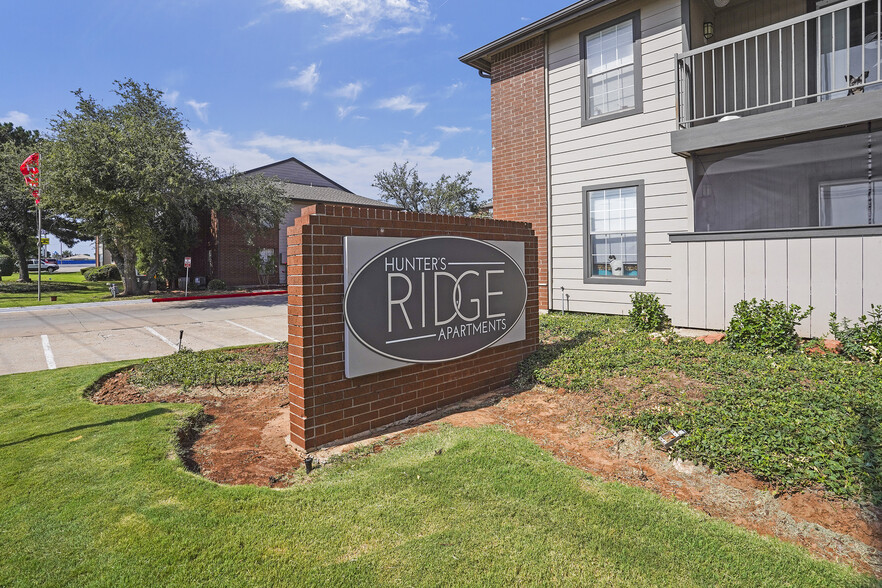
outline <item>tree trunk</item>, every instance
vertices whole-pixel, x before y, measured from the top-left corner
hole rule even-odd
[[[26,244],[16,243],[14,245],[18,259],[19,265],[19,282],[32,282],[29,276],[27,260],[28,253]]]
[[[136,273],[136,258],[134,250],[128,247],[120,247],[121,259],[121,263],[117,263],[123,280],[124,288],[122,295],[135,295],[139,293],[138,291]]]

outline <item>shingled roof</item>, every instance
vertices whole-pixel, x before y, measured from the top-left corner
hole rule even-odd
[[[357,206],[367,206],[391,208],[400,208],[393,204],[355,194],[302,162],[296,158],[291,158],[242,172],[243,175],[263,175],[280,180],[286,196],[293,200],[307,202],[319,202],[352,205]]]
[[[357,195],[351,192],[330,187],[320,186],[310,186],[283,181],[281,183],[287,197],[297,201],[330,203],[361,206],[367,206],[391,208],[399,208],[397,205]]]

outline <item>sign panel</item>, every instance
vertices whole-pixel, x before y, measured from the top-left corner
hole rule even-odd
[[[191,257],[185,257],[184,260],[184,267],[186,268],[190,268],[191,266]]]
[[[40,243],[43,245],[49,245],[49,238],[42,237],[44,238],[40,238]]]
[[[345,242],[345,262],[346,284],[344,303],[346,331],[346,377],[368,374],[414,363],[436,363],[465,357],[494,345],[522,340],[526,337],[523,318],[527,297],[527,286],[524,274],[524,244],[520,242],[489,242],[460,237],[440,236],[411,240],[374,237],[346,237]]]

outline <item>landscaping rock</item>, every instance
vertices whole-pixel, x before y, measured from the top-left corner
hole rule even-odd
[[[721,332],[716,332],[701,336],[696,338],[708,344],[712,344],[717,343],[721,341],[725,338],[725,333]]]
[[[835,339],[824,339],[824,348],[829,352],[837,354],[841,352],[842,346],[841,342]]]

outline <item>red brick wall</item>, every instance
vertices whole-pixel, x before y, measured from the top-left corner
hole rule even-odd
[[[260,232],[256,235],[252,244],[248,244],[244,233],[234,221],[222,215],[214,215],[216,224],[215,237],[217,257],[215,261],[215,277],[222,279],[229,285],[254,285],[260,283],[257,270],[252,266],[250,261],[252,256],[261,249],[272,249],[275,253],[276,259],[279,260],[279,229],[275,226]],[[270,284],[278,284],[278,271],[270,277]]]
[[[493,216],[497,219],[530,222],[538,240],[539,280],[540,287],[539,300],[540,308],[548,308],[547,194],[546,121],[545,96],[545,50],[543,37],[537,37],[493,56],[491,71],[491,95],[493,195]]]
[[[198,276],[204,276],[210,279],[214,277],[216,256],[215,235],[216,237],[215,216],[211,211],[199,214],[199,231],[195,242],[187,255],[191,257],[191,263],[190,274],[191,278]],[[182,278],[186,271],[182,268],[179,273]]]
[[[506,385],[515,374],[518,362],[535,350],[538,340],[537,240],[526,223],[412,213],[383,209],[317,205],[305,209],[293,227],[288,228],[289,356],[289,386],[292,444],[306,451]],[[466,358],[438,364],[422,364],[349,379],[344,374],[343,263],[343,236],[425,237],[433,235],[455,235],[485,240],[512,240],[525,242],[525,273],[528,285],[525,340],[484,350]]]

